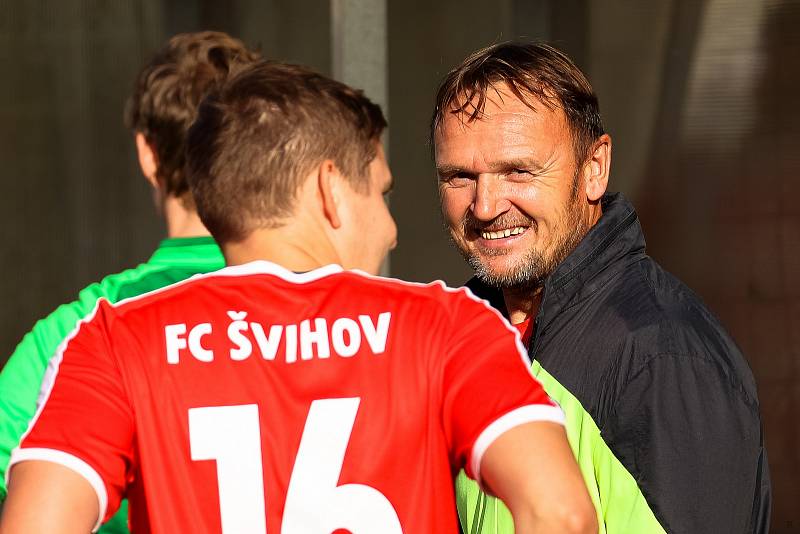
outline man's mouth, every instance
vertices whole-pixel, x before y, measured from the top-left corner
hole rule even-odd
[[[526,231],[529,227],[518,226],[495,231],[479,231],[478,233],[482,239],[487,240],[493,240],[502,239],[521,234]]]

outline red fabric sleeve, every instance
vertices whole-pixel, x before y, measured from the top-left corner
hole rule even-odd
[[[30,459],[53,461],[71,468],[85,477],[97,492],[101,508],[99,522],[105,521],[116,511],[122,498],[131,464],[134,433],[134,419],[119,369],[107,336],[107,314],[113,311],[107,301],[101,301],[93,316],[89,316],[65,342],[52,360],[42,385],[42,404],[28,433],[12,456],[12,463]]]
[[[563,423],[563,413],[544,391],[541,385],[531,374],[529,361],[518,332],[495,310],[466,291],[462,291],[454,308],[453,323],[444,363],[443,378],[443,419],[446,433],[456,467],[464,467],[469,477],[480,481],[480,461],[485,450],[502,433],[520,424],[535,421],[547,421]]]

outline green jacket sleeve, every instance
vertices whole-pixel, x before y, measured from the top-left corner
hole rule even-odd
[[[664,534],[665,530],[654,516],[634,478],[619,461],[604,440],[595,422],[577,399],[536,361],[533,361],[532,371],[550,397],[560,405],[566,416],[566,430],[568,439],[597,512],[600,534]],[[475,482],[468,479],[462,472],[457,479],[455,492],[460,524],[464,534],[514,534],[513,519],[508,510],[500,500],[482,493]]]

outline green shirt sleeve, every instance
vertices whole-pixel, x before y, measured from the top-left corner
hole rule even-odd
[[[113,303],[163,287],[197,274],[214,271],[224,266],[224,258],[211,237],[166,238],[148,261],[135,268],[111,275],[81,291],[76,301],[61,306],[47,317],[39,321],[22,340],[0,373],[0,505],[4,501],[7,491],[5,479],[11,453],[18,445],[35,414],[42,383],[48,364],[58,352],[60,346],[81,321],[94,310],[98,300],[102,297]],[[98,530],[99,534],[127,534],[127,504],[124,500],[117,513]]]
[[[11,453],[28,427],[35,413],[42,382],[47,366],[69,334],[76,328],[79,322],[92,312],[100,298],[105,298],[113,303],[122,298],[138,295],[170,284],[205,270],[203,264],[187,267],[181,265],[167,266],[144,263],[135,268],[105,277],[102,281],[89,285],[79,293],[77,300],[60,306],[50,315],[36,323],[31,331],[25,335],[0,373],[0,500],[4,500],[7,493],[5,477]],[[165,247],[162,255],[169,253],[175,255],[180,252],[178,247]],[[191,247],[199,259],[208,262],[213,261],[197,254],[196,247]]]
[[[101,283],[90,286],[81,292],[78,300],[60,307],[47,317],[37,322],[32,330],[25,335],[0,373],[0,504],[7,496],[6,477],[11,452],[19,443],[35,414],[42,383],[48,365],[58,352],[61,345],[75,329],[80,321],[92,312],[101,296],[116,297],[116,286]],[[99,529],[98,534],[127,534],[127,502],[123,501],[117,513]]]
[[[0,373],[0,500],[5,499],[7,491],[5,478],[11,452],[18,444],[22,435],[27,429],[36,411],[37,401],[45,371],[50,361],[56,353],[60,344],[84,316],[92,310],[86,309],[89,304],[93,305],[98,298],[90,299],[88,293],[84,298],[69,304],[60,306],[51,315],[37,322],[33,329],[20,342]]]

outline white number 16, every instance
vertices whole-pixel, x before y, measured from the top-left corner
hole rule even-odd
[[[281,530],[282,534],[299,534],[330,533],[338,529],[345,529],[355,534],[401,534],[402,530],[396,511],[388,499],[375,488],[361,484],[337,485],[359,404],[360,398],[321,399],[312,402],[304,428],[287,492]],[[191,460],[216,460],[222,534],[267,534],[258,405],[244,405],[194,408],[189,410],[189,424]]]

